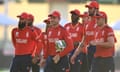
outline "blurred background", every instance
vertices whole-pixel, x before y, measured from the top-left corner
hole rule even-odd
[[[70,14],[69,12],[74,9],[79,9],[82,14],[85,11],[87,11],[87,8],[85,8],[85,4],[90,0],[0,0],[0,72],[9,72],[8,69],[9,71],[10,64],[12,60],[14,53],[14,49],[11,40],[11,30],[15,27],[17,27],[17,24],[18,20],[16,16],[21,14],[23,12],[27,12],[33,14],[35,18],[34,23],[34,25],[38,26],[40,28],[44,31],[45,29],[45,23],[44,25],[43,20],[47,18],[48,14],[54,10],[57,10],[61,12],[62,18],[60,22],[63,25],[68,22],[70,21]],[[108,17],[108,23],[114,30],[115,34],[117,38],[117,42],[115,47],[115,64],[116,72],[120,72],[120,0],[97,0],[100,4],[100,11],[105,11],[107,13]]]

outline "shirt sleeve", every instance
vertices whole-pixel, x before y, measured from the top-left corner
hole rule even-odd
[[[61,52],[59,53],[60,57],[62,57],[66,55],[71,51],[74,49],[72,48],[74,48],[72,39],[69,33],[68,33],[65,29],[63,33],[62,31],[64,39],[66,44],[66,48]]]
[[[32,56],[37,56],[35,55],[39,56],[42,49],[43,44],[42,43],[42,34],[41,30],[36,29],[32,29],[31,34],[32,39],[34,40],[35,44],[33,51]]]
[[[117,40],[114,34],[114,32],[112,28],[111,28],[109,29],[108,30],[107,37],[113,36],[114,37],[114,41],[117,42]]]
[[[82,39],[82,38],[85,34],[85,29],[83,25],[80,31],[81,31],[80,35],[81,33],[81,41]]]
[[[16,44],[14,43],[16,43],[14,33],[15,33],[15,29],[12,30],[11,38],[12,36],[12,41],[14,48],[16,48]]]
[[[41,52],[43,47],[43,39],[42,41],[43,36],[42,33],[36,44],[37,45],[36,54],[36,55],[40,55]]]

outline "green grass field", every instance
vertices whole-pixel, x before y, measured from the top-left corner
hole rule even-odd
[[[7,70],[0,70],[0,72],[10,72]]]

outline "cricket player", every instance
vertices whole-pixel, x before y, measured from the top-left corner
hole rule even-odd
[[[40,56],[43,46],[42,37],[42,33],[41,29],[40,29],[37,27],[33,25],[34,20],[34,16],[32,14],[28,14],[27,21],[28,26],[35,31],[36,31],[37,35],[40,36],[41,40],[40,39],[37,43],[36,41],[35,44],[34,50],[32,56],[33,57],[32,62],[32,72],[39,72],[40,70],[40,68],[38,64],[40,60]]]
[[[76,58],[76,56],[82,51],[81,47],[82,48],[85,46],[86,47],[88,52],[87,51],[88,65],[89,70],[91,70],[91,66],[92,62],[94,56],[93,56],[96,50],[96,46],[94,46],[90,45],[90,41],[94,40],[95,38],[94,34],[95,36],[95,29],[97,25],[96,24],[96,18],[93,17],[96,16],[98,14],[99,10],[99,6],[98,2],[94,1],[92,1],[88,4],[84,6],[88,8],[89,18],[87,23],[89,23],[85,26],[84,35],[82,39],[82,41],[79,46],[77,50],[76,48],[76,51],[75,51],[73,56],[71,58],[71,62],[74,63],[74,58]]]
[[[67,31],[59,24],[59,22],[61,18],[60,16],[61,16],[59,12],[57,11],[53,11],[52,13],[47,16],[50,17],[50,22],[51,26],[48,30],[47,32],[48,42],[47,41],[48,45],[47,47],[46,50],[47,48],[47,53],[44,53],[48,55],[43,57],[44,59],[48,59],[46,61],[46,64],[44,72],[68,72],[69,70],[69,65],[68,56],[67,56],[69,52],[73,50],[73,43],[71,37]]]
[[[113,58],[115,50],[115,45],[116,39],[112,28],[106,24],[106,22],[107,16],[105,12],[99,12],[99,15],[94,17],[98,18],[97,19],[97,27],[95,33],[95,40],[90,42],[91,45],[95,45],[96,47],[96,51],[94,55],[94,58],[92,68],[92,72],[115,72],[114,67],[114,60]]]
[[[79,21],[80,17],[80,11],[77,9],[73,9],[75,10],[70,11],[71,15],[71,22],[64,25],[66,26],[64,26],[65,28],[70,34],[72,38],[74,47],[73,51],[71,52],[69,56],[71,57],[73,54],[75,50],[78,46],[81,41],[82,40],[84,27],[83,24],[82,25]],[[79,54],[76,59],[75,62],[75,64],[71,64],[70,62],[70,72],[80,72],[80,66],[82,62],[81,59],[81,54]]]
[[[27,26],[27,22],[25,21],[27,21],[27,17],[28,17],[27,13],[23,12],[22,14],[17,16],[19,19],[18,27],[13,29],[12,32],[12,40],[15,50],[15,56],[14,56],[10,71],[11,72],[29,72],[32,64],[32,55],[34,50],[35,42],[36,41],[40,40],[39,39],[39,37],[34,30]]]

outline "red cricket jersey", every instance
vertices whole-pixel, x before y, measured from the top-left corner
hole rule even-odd
[[[34,26],[32,27],[31,27],[34,31],[34,33],[35,31],[38,37],[39,35],[39,40],[35,41],[35,45],[34,50],[32,56],[38,55],[39,57],[41,50],[42,52],[43,44],[43,39],[42,41],[43,37],[41,29],[38,28]]]
[[[84,27],[84,35],[86,36],[85,41],[84,47],[82,51],[82,52],[87,53],[87,47],[89,44],[89,42],[95,39],[95,30],[97,26],[96,24],[96,20],[93,16],[89,21],[88,19],[88,23],[87,21],[84,25],[83,23]]]
[[[84,26],[80,23],[79,23],[74,26],[73,27],[72,23],[69,23],[64,26],[66,30],[70,33],[71,37],[72,37],[73,43],[76,42],[81,42],[83,35]]]
[[[34,31],[35,30],[30,29],[32,28],[27,27],[21,30],[17,28],[14,28],[12,31],[12,41],[15,48],[15,55],[19,55],[32,54],[33,50],[34,50],[35,42],[36,41],[38,36],[36,34]]]
[[[95,30],[97,26],[96,24],[96,20],[97,19],[93,18],[89,21],[88,20],[88,24],[86,24],[85,28],[84,33],[86,36],[86,42],[88,45],[90,41],[95,39],[95,35],[94,37],[95,33]]]
[[[48,29],[47,34],[47,39],[48,37],[47,41],[48,39],[47,43],[48,45],[46,49],[47,49],[47,53],[44,54],[48,54],[50,56],[56,56],[54,55],[58,54],[56,51],[56,47],[55,42],[58,40],[64,40],[66,44],[66,48],[61,52],[59,54],[61,58],[62,57],[66,55],[71,51],[73,50],[73,43],[70,35],[62,26],[58,25],[57,27],[52,27]],[[47,57],[47,56],[46,55],[46,57]]]
[[[96,41],[107,42],[107,38],[110,37],[114,37],[115,38],[114,32],[113,32],[112,28],[106,25],[104,28],[100,29],[101,28],[96,28],[95,37]],[[110,48],[103,48],[100,46],[96,46],[96,51],[94,55],[96,57],[110,57],[114,55],[115,48],[114,47]],[[115,41],[116,43],[116,38]]]

